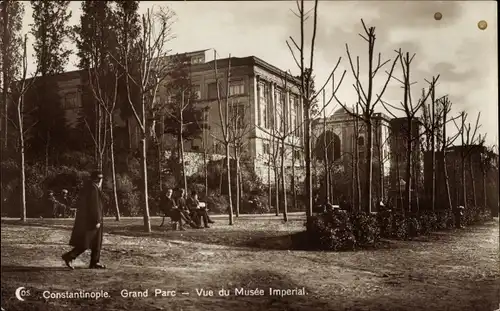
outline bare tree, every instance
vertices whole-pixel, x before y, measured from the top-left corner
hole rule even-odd
[[[38,71],[38,69],[29,80],[27,77],[28,73],[27,46],[27,35],[25,35],[22,45],[22,67],[20,71],[20,76],[14,84],[12,88],[12,92],[10,93],[12,101],[15,105],[15,121],[8,117],[7,118],[17,131],[18,141],[17,147],[19,164],[20,168],[19,174],[20,180],[20,193],[21,221],[26,222],[26,188],[25,165],[25,135],[36,123],[36,122],[25,128],[24,116],[30,114],[30,111],[25,110],[24,99],[25,95],[34,82],[35,82]]]
[[[371,212],[372,197],[372,177],[373,173],[372,169],[373,165],[372,159],[373,147],[373,125],[372,123],[374,111],[378,103],[380,103],[388,84],[392,77],[393,71],[398,60],[399,54],[395,58],[387,74],[387,78],[378,95],[374,90],[374,82],[378,72],[392,60],[381,61],[381,53],[378,54],[378,60],[375,64],[374,56],[376,39],[375,32],[375,27],[367,27],[362,19],[361,21],[364,30],[364,34],[359,34],[368,44],[368,55],[367,86],[362,86],[360,74],[359,55],[356,59],[356,64],[351,56],[348,44],[346,44],[346,49],[352,73],[355,79],[354,88],[358,95],[359,101],[361,108],[361,114],[354,114],[350,112],[354,116],[360,119],[364,124],[367,137],[366,148],[365,167],[365,190],[363,202],[365,212]],[[345,108],[341,101],[337,99],[338,103]]]
[[[395,77],[392,77],[401,83],[404,90],[403,102],[400,102],[401,107],[394,106],[382,100],[382,103],[387,112],[395,118],[397,118],[388,107],[403,112],[406,118],[405,140],[406,144],[406,161],[405,200],[405,204],[404,208],[406,212],[412,212],[412,192],[415,188],[412,184],[415,180],[413,175],[414,171],[413,165],[415,162],[415,143],[420,141],[421,133],[414,133],[414,127],[416,120],[418,123],[417,115],[421,110],[440,76],[433,78],[430,86],[428,92],[424,93],[422,97],[418,99],[417,104],[412,101],[411,86],[413,83],[411,80],[411,64],[415,55],[410,56],[407,51],[404,56],[400,49],[397,57],[400,61],[403,76],[401,80]]]
[[[241,159],[244,154],[244,150],[249,142],[248,135],[251,131],[252,127],[245,117],[247,110],[248,110],[246,105],[242,105],[238,102],[232,102],[229,108],[230,121],[228,128],[229,133],[233,146],[234,157],[236,164],[236,196],[235,213],[236,217],[239,217],[240,211],[240,206],[242,194],[241,171]]]
[[[120,221],[120,213],[117,190],[115,161],[114,138],[114,118],[117,99],[119,79],[121,75],[118,71],[118,67],[111,65],[104,66],[93,66],[93,68],[88,70],[90,88],[97,103],[104,112],[106,116],[109,133],[109,149],[111,160],[113,198],[116,215],[116,221]],[[94,136],[94,140],[100,151],[100,161],[98,162],[101,169],[102,169],[102,159],[106,146],[106,135],[102,139],[97,140]],[[101,125],[102,121],[102,118],[97,120]],[[106,134],[106,127],[101,131]]]
[[[430,96],[430,104],[423,105],[422,114],[423,124],[426,141],[426,151],[430,151],[431,155],[431,184],[429,185],[431,198],[431,210],[436,211],[436,196],[437,192],[436,181],[436,156],[437,142],[441,129],[439,125],[442,111],[438,111],[436,106],[438,100],[436,97],[435,87],[432,86]],[[429,83],[432,85],[436,85],[436,81],[434,79]]]
[[[460,192],[461,192],[461,204],[465,207],[467,207],[466,180],[466,161],[469,157],[471,179],[474,205],[476,205],[476,195],[474,178],[473,173],[472,157],[472,153],[477,147],[476,145],[478,137],[477,136],[480,126],[479,122],[480,118],[480,113],[478,113],[476,121],[473,128],[471,124],[467,120],[468,115],[464,110],[460,114],[460,125],[454,120],[455,125],[460,134],[461,140],[460,156],[461,162],[461,184],[462,188]]]
[[[126,45],[122,46],[122,58],[113,57],[116,62],[125,70],[125,83],[127,95],[127,100],[132,111],[140,131],[141,157],[141,170],[144,218],[144,224],[146,232],[151,232],[148,198],[147,161],[147,139],[150,132],[155,126],[154,122],[151,124],[147,119],[148,110],[155,106],[157,97],[156,95],[160,86],[169,75],[170,65],[167,55],[170,51],[167,48],[167,43],[172,39],[171,30],[174,14],[170,9],[162,7],[157,11],[148,9],[146,14],[142,15],[142,33],[135,50],[131,51],[130,46]],[[131,88],[133,86],[139,89],[139,96],[138,105],[136,106]],[[133,70],[134,64],[130,62],[139,59],[139,65],[136,72]]]
[[[438,101],[442,108],[442,118],[440,124],[442,128],[442,135],[440,144],[441,146],[441,153],[443,164],[443,170],[445,182],[445,187],[447,204],[447,208],[452,211],[452,203],[449,182],[449,176],[447,166],[446,154],[446,150],[452,145],[461,134],[459,130],[456,135],[449,137],[447,135],[447,125],[449,121],[453,121],[457,118],[449,118],[449,114],[451,110],[452,104],[447,95]]]
[[[302,102],[304,118],[304,147],[306,171],[305,184],[307,200],[306,216],[312,215],[313,205],[311,169],[312,169],[311,160],[311,109],[315,100],[329,82],[330,80],[334,81],[335,70],[340,62],[340,57],[337,64],[332,71],[324,85],[319,90],[315,91],[313,87],[314,83],[313,78],[312,71],[314,67],[314,56],[316,36],[318,20],[318,0],[314,0],[314,7],[312,10],[313,19],[311,43],[309,53],[305,49],[305,21],[310,17],[308,12],[305,9],[304,0],[296,1],[298,11],[294,14],[300,19],[300,41],[299,45],[291,36],[290,40],[296,50],[299,54],[298,60],[296,54],[290,43],[287,41],[288,47],[300,71],[300,90]],[[309,54],[309,65],[306,66],[305,54]],[[334,87],[332,91],[335,94],[338,87]],[[339,87],[344,76],[345,71],[340,82]]]
[[[229,92],[231,77],[231,54],[228,58],[228,67],[226,77],[225,99],[221,99],[221,85],[217,65],[217,53],[214,49],[214,73],[216,82],[217,100],[222,136],[221,142],[225,145],[225,158],[227,174],[228,199],[229,225],[233,225],[233,211],[231,187],[230,157],[230,148],[232,143],[229,130],[230,125],[229,112],[230,102],[229,104],[230,90]]]

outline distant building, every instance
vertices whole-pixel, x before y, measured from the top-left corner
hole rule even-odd
[[[300,81],[274,66],[254,56],[244,58],[218,59],[217,64],[221,98],[225,99],[225,89],[229,90],[230,115],[237,114],[241,123],[235,126],[248,128],[246,139],[245,156],[251,161],[256,173],[267,183],[268,156],[271,151],[272,133],[276,136],[287,134],[286,147],[295,146],[295,156],[299,165],[303,161],[302,150],[303,129],[302,124],[303,116],[299,93]],[[198,137],[184,143],[185,152],[202,152],[203,139],[208,153],[223,154],[221,123],[218,104],[215,71],[215,61],[206,62],[206,50],[177,54],[190,60],[189,70],[191,82],[194,86],[197,99],[196,106],[207,109],[205,119],[211,128]],[[59,87],[59,93],[63,99],[63,107],[68,128],[76,128],[86,97],[91,95],[85,86],[88,74],[85,70],[79,70],[48,77],[56,80]],[[123,118],[123,113],[118,108],[115,112],[115,142],[118,148],[126,148],[135,149],[139,147],[140,133],[134,117]],[[164,135],[164,146],[172,150],[176,150],[176,138],[169,135]],[[156,98],[169,100],[164,87],[160,87]],[[226,86],[229,63],[231,67],[230,74],[230,86]],[[290,165],[292,155],[287,151],[287,165]]]

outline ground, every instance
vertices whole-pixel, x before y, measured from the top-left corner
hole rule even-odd
[[[450,310],[494,310],[499,306],[500,280],[498,261],[498,219],[484,225],[437,233],[414,241],[384,241],[379,249],[350,252],[319,252],[290,250],[290,235],[304,229],[302,216],[296,214],[285,225],[280,218],[260,216],[242,217],[236,220],[234,226],[228,226],[226,218],[217,217],[217,223],[209,229],[174,232],[159,228],[160,218],[152,218],[152,234],[142,233],[142,219],[107,220],[101,261],[109,266],[107,270],[86,270],[90,254],[86,253],[75,263],[77,270],[67,270],[59,256],[70,248],[67,244],[73,220],[30,220],[23,224],[16,220],[2,220],[1,236],[2,282],[2,307],[6,310],[165,310],[180,311],[203,310],[246,310],[304,311],[329,310]],[[42,299],[42,292],[46,291],[61,292],[68,290],[107,291],[112,298],[90,299]],[[306,295],[274,296],[268,294],[269,287],[280,289],[305,288]],[[265,296],[235,296],[234,288],[265,289]],[[149,298],[121,298],[121,289],[135,291],[148,289]],[[176,290],[177,297],[154,297],[154,289]],[[15,298],[15,289],[22,286],[31,292],[24,302]],[[197,289],[214,290],[214,297],[198,296]],[[217,295],[220,289],[231,290],[228,297]]]

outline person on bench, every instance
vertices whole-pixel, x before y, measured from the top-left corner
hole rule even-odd
[[[170,217],[173,222],[174,222],[173,227],[176,231],[178,223],[179,231],[184,231],[183,222],[190,224],[193,227],[197,227],[192,221],[188,219],[182,214],[178,208],[176,203],[172,196],[174,190],[168,189],[165,194],[162,198],[160,202],[160,208],[164,214],[163,217],[162,223],[160,227],[162,226],[166,217]]]
[[[181,188],[179,190],[179,195],[177,199],[177,206],[181,213],[191,222],[192,220],[189,209],[188,208],[186,198],[185,189]]]
[[[206,228],[210,228],[208,224],[210,223],[214,223],[214,221],[210,219],[206,208],[200,208],[200,203],[198,199],[197,191],[193,191],[190,198],[187,201],[188,208],[190,209],[192,217],[191,217],[197,225],[201,227],[201,220],[203,220],[204,226]]]

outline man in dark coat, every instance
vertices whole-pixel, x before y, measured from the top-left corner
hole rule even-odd
[[[103,176],[100,171],[96,171],[91,174],[91,179],[85,186],[79,198],[77,205],[77,211],[71,238],[69,244],[75,248],[61,256],[65,263],[69,268],[74,269],[71,262],[86,250],[91,248],[91,259],[89,268],[94,269],[105,269],[105,266],[99,263],[101,249],[103,236],[103,200],[101,188],[102,184]]]
[[[208,224],[210,223],[214,223],[214,222],[209,216],[206,208],[200,208],[200,203],[198,199],[198,195],[196,191],[193,191],[191,196],[187,201],[188,208],[190,209],[192,217],[191,217],[194,221],[197,226],[201,227],[201,220],[203,220],[204,226],[206,228],[210,228]]]

